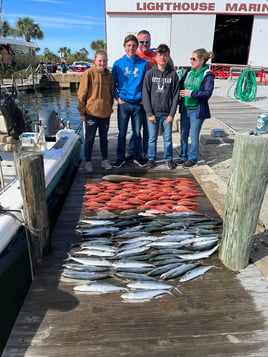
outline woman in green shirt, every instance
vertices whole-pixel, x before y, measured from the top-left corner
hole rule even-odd
[[[214,75],[206,63],[210,57],[212,59],[212,52],[208,52],[202,48],[194,51],[191,58],[191,67],[180,80],[180,93],[181,99],[180,106],[181,120],[180,118],[181,144],[181,150],[178,164],[181,164],[185,167],[190,167],[196,164],[198,160],[199,146],[199,137],[202,125],[205,119],[210,117],[210,112],[208,104],[208,101],[212,94],[214,87]],[[191,137],[191,147],[188,154],[188,143],[189,133]]]

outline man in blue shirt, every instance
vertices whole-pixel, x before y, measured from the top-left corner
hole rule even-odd
[[[148,69],[148,65],[145,60],[141,59],[136,53],[138,42],[137,38],[133,35],[127,35],[124,40],[124,47],[126,54],[121,58],[114,62],[112,70],[112,74],[114,83],[114,97],[118,104],[117,116],[118,122],[118,129],[117,160],[113,166],[119,168],[126,164],[125,154],[126,146],[126,138],[129,119],[131,119],[131,123],[134,141],[134,163],[142,167],[146,165],[146,160],[142,159],[141,146],[141,126],[143,118],[142,93],[143,79]]]

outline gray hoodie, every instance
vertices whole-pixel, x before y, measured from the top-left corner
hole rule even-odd
[[[159,70],[156,64],[153,68],[146,72],[143,83],[142,98],[144,108],[147,116],[156,115],[165,115],[174,117],[175,115],[179,99],[179,81],[178,76],[175,70],[168,64],[163,72]]]

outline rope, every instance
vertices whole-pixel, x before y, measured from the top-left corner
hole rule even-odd
[[[231,86],[228,90],[227,94],[230,99],[238,99],[244,102],[250,102],[256,99],[257,89],[256,75],[254,71],[250,69],[245,69],[238,78]],[[236,83],[236,86],[234,90],[233,96],[229,95],[232,88]]]

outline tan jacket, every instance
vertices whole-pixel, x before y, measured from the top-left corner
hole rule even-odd
[[[112,112],[113,100],[113,81],[112,76],[108,69],[103,72],[98,71],[95,65],[89,69],[85,71],[83,75],[79,86],[78,95],[78,110],[81,116],[87,114],[101,118],[109,118]]]

